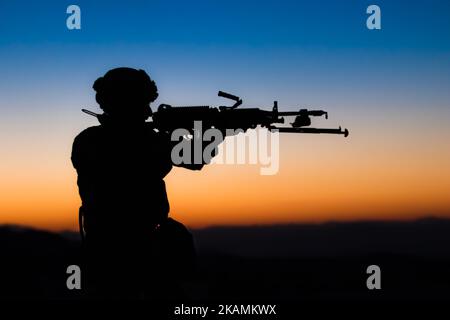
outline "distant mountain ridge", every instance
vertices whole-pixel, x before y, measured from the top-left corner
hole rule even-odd
[[[379,254],[390,254],[432,257],[450,257],[450,219],[432,218],[410,221],[376,221],[332,222],[320,224],[299,224],[247,226],[220,226],[192,230],[197,247],[201,254],[212,254],[231,255],[247,257],[331,257]],[[67,231],[59,233],[55,233],[18,226],[6,225],[0,227],[0,246],[2,250],[32,247],[38,244],[41,250],[58,250],[65,246],[76,246],[80,239],[79,233]]]
[[[288,301],[299,300],[342,299],[372,301],[373,296],[365,286],[367,265],[375,264],[380,265],[383,271],[383,293],[380,297],[388,301],[412,299],[450,299],[450,280],[447,275],[450,268],[450,219],[422,219],[409,222],[344,222],[319,224],[233,227],[214,227],[192,231],[198,248],[197,271],[191,295],[204,301],[234,299],[262,299]],[[2,259],[0,266],[0,299],[78,299],[83,296],[83,292],[74,292],[66,289],[66,266],[82,263],[80,236],[75,232],[56,233],[15,226],[0,226],[0,252]]]
[[[296,257],[345,256],[379,254],[397,254],[401,255],[450,257],[450,219],[428,218],[412,221],[379,222],[375,221],[359,222],[335,222],[320,224],[302,224],[242,227],[213,227],[194,231],[195,238],[200,250],[204,252],[220,251],[220,253],[254,257]]]

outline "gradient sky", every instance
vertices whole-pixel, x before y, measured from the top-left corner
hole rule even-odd
[[[364,219],[407,219],[430,215],[450,217],[450,1],[324,1],[308,3],[301,1],[138,1],[134,2],[90,1],[36,1],[32,4],[19,1],[0,1],[0,223],[22,224],[55,230],[76,228],[79,201],[76,185],[76,176],[70,162],[71,143],[76,134],[86,127],[96,124],[96,120],[80,112],[85,107],[99,112],[91,87],[94,80],[112,67],[127,66],[145,69],[157,83],[160,95],[155,103],[188,104],[218,104],[224,101],[215,95],[222,90],[242,96],[245,106],[270,108],[273,100],[278,100],[280,110],[296,110],[301,106],[329,110],[330,120],[315,122],[319,126],[334,127],[340,123],[352,132],[347,139],[337,136],[286,135],[281,138],[280,171],[276,176],[260,176],[258,166],[240,165],[212,165],[198,173],[175,168],[166,179],[172,215],[193,227],[221,224],[252,224]],[[371,31],[366,28],[366,7],[371,4],[380,5],[382,14],[382,30]],[[69,31],[66,27],[66,7],[74,3],[81,7],[82,30]]]

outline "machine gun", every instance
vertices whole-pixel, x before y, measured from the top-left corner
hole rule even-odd
[[[213,128],[221,130],[225,134],[228,132],[240,129],[244,131],[255,128],[259,125],[272,131],[277,130],[278,132],[295,133],[328,134],[340,134],[347,138],[349,132],[347,129],[335,128],[310,128],[311,122],[311,117],[324,116],[328,120],[328,112],[321,110],[315,110],[301,109],[297,111],[278,112],[278,101],[274,101],[272,111],[268,111],[257,108],[238,108],[242,103],[242,99],[229,93],[219,91],[218,96],[230,99],[234,101],[233,106],[221,106],[217,107],[203,106],[173,106],[166,104],[159,105],[157,111],[152,114],[152,121],[148,123],[160,131],[170,133],[179,128],[188,129],[191,133],[194,128],[194,121],[202,121],[202,128]],[[290,127],[285,127],[276,125],[285,123],[285,117],[295,117],[294,121],[290,123]],[[85,109],[81,109],[84,113],[95,116],[101,120],[101,115]]]

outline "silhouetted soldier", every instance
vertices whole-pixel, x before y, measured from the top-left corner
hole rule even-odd
[[[93,87],[96,92],[96,99],[104,113],[101,118],[101,125],[88,128],[80,133],[74,140],[72,154],[72,162],[77,171],[79,192],[82,200],[86,249],[88,289],[101,296],[126,297],[141,297],[145,288],[160,290],[170,283],[167,270],[172,265],[178,273],[191,267],[195,253],[191,235],[184,226],[168,217],[169,207],[164,179],[172,168],[170,136],[155,132],[145,121],[151,114],[150,104],[158,97],[156,85],[144,71],[128,68],[118,68],[109,71],[102,77],[96,80]],[[186,166],[191,169],[201,169],[202,165]]]

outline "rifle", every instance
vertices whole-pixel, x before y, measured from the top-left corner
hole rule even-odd
[[[258,125],[266,128],[272,131],[277,130],[278,132],[291,133],[330,134],[340,134],[346,137],[350,134],[347,129],[335,128],[310,128],[311,122],[311,117],[325,116],[328,120],[328,112],[321,110],[315,110],[301,109],[297,111],[278,112],[278,101],[274,101],[272,111],[263,110],[258,108],[238,108],[242,103],[242,99],[234,95],[219,90],[218,96],[226,98],[234,101],[233,106],[221,106],[217,107],[203,106],[173,106],[166,104],[159,105],[157,111],[152,114],[152,121],[148,123],[160,131],[170,133],[176,129],[181,128],[186,129],[192,132],[195,121],[202,121],[202,128],[215,128],[221,130],[224,134],[241,129],[245,131],[249,129],[255,129]],[[276,125],[285,123],[285,117],[291,117],[295,116],[294,121],[290,123],[290,127],[281,127]],[[90,115],[96,116],[100,120],[103,115],[95,113],[85,109],[81,110]]]

